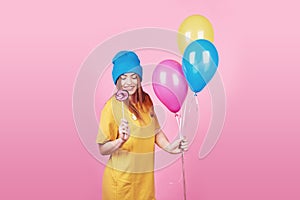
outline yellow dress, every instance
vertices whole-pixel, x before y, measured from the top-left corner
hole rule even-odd
[[[128,121],[130,130],[130,138],[123,144],[121,148],[114,152],[110,157],[105,168],[102,180],[102,200],[155,200],[154,175],[154,158],[155,136],[156,131],[160,129],[156,115],[150,116],[150,113],[146,113],[139,109],[138,109],[144,121],[138,120],[135,115],[131,113],[124,103],[124,109],[125,119]],[[103,144],[103,143],[117,139],[119,137],[118,133],[118,129],[122,116],[122,103],[112,97],[106,103],[101,113],[99,131],[97,137],[97,143]]]

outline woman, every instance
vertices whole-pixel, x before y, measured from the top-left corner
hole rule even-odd
[[[113,80],[118,90],[125,90],[129,93],[129,98],[122,102],[118,101],[114,96],[107,101],[101,113],[99,132],[97,136],[97,142],[99,145],[100,154],[105,155],[110,155],[108,162],[103,175],[102,192],[102,199],[107,200],[155,200],[154,179],[154,154],[155,144],[166,151],[173,154],[180,153],[187,150],[188,145],[186,139],[179,139],[170,144],[164,133],[160,128],[159,123],[155,114],[152,101],[149,95],[143,91],[141,84],[142,78],[142,68],[138,57],[133,51],[120,51],[113,59],[113,70],[112,72]]]

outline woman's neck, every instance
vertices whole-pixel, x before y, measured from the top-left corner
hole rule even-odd
[[[135,91],[135,93],[129,96],[129,101],[134,104],[138,103],[137,102],[137,94]]]

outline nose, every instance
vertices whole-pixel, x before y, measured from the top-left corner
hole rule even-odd
[[[132,82],[132,81],[131,77],[127,77],[125,83],[127,84],[131,84]]]

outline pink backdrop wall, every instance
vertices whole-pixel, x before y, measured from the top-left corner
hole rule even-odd
[[[72,99],[73,85],[82,62],[96,46],[113,35],[132,29],[144,27],[158,27],[176,30],[184,18],[193,14],[201,14],[210,19],[215,31],[215,43],[220,55],[219,72],[222,76],[227,98],[227,108],[226,119],[221,137],[213,151],[203,160],[198,160],[198,153],[204,134],[209,122],[209,112],[204,112],[198,134],[186,155],[187,191],[187,199],[205,199],[210,200],[229,199],[233,200],[274,199],[300,199],[300,155],[300,124],[299,54],[300,50],[299,4],[296,0],[278,1],[247,1],[229,0],[223,1],[167,0],[139,1],[135,0],[123,1],[53,1],[45,2],[31,0],[2,2],[0,8],[0,134],[0,199],[45,199],[71,199],[76,200],[87,199],[92,200],[101,199],[101,177],[104,167],[89,154],[81,142],[74,124],[72,110]],[[182,199],[182,183],[177,181],[180,177],[180,161],[172,165],[156,172],[156,195],[158,200],[173,199]],[[205,110],[205,102],[209,102],[207,89],[198,97],[201,107]]]

